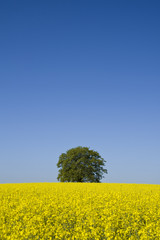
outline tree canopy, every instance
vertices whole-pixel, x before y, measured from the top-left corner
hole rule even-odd
[[[59,162],[58,160],[57,166],[59,169],[59,173],[57,179],[62,182],[95,182],[99,183],[102,178],[104,173],[107,173],[107,169],[103,168],[105,164],[106,161],[100,156],[98,152],[91,150],[87,147],[82,147],[80,146],[75,148],[69,149],[66,153],[62,153],[59,157]]]

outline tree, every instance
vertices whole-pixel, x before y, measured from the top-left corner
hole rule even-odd
[[[59,160],[57,164],[57,166],[59,169],[59,173],[57,179],[62,182],[95,182],[99,183],[103,176],[103,173],[107,173],[107,169],[104,169],[103,166],[104,166],[106,161],[99,155],[99,153],[93,150],[89,150],[89,148],[88,147],[84,147],[78,146],[80,147],[73,148],[69,150],[65,153],[63,153],[59,156]]]

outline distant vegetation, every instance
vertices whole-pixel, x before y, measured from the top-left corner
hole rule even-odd
[[[80,147],[73,148],[64,153],[61,154],[58,161],[57,166],[59,169],[58,180],[62,182],[95,182],[99,183],[102,178],[104,173],[107,173],[107,169],[104,169],[103,166],[104,166],[106,161],[100,156],[98,152],[91,150],[87,147],[83,147],[79,146]]]

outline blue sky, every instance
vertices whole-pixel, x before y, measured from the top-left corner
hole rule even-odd
[[[159,13],[160,5],[159,1],[96,1],[92,0],[70,1],[32,1],[0,1],[0,164],[0,183],[33,182],[57,182],[58,170],[56,166],[60,154],[71,148],[79,146],[86,146],[99,152],[102,157],[107,161],[106,166],[108,173],[102,182],[141,183],[160,184],[160,64],[160,17]]]

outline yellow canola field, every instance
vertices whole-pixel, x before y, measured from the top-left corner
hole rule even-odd
[[[0,240],[10,239],[14,240],[29,239],[39,240],[58,239],[75,239],[84,240],[115,239],[119,240],[123,239],[138,240],[136,239],[156,240],[160,240],[160,185],[126,184],[89,183],[88,183],[27,183],[23,184],[0,184]]]

